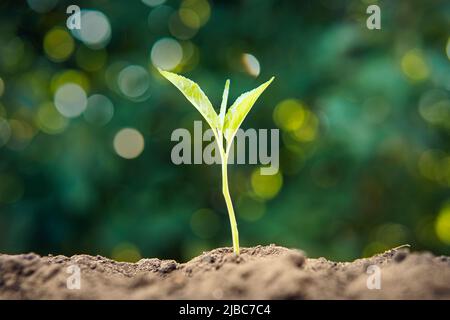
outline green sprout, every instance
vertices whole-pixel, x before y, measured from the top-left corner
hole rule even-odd
[[[274,79],[274,76],[268,81],[256,88],[241,95],[231,106],[227,112],[226,111],[230,81],[226,80],[219,116],[215,111],[211,103],[206,95],[196,83],[182,76],[169,72],[158,69],[161,74],[181,91],[184,95],[202,115],[211,128],[213,132],[218,145],[220,154],[222,171],[222,189],[228,212],[230,221],[232,236],[234,253],[239,255],[239,240],[237,224],[228,185],[227,163],[229,154],[233,139],[246,116],[258,98]]]

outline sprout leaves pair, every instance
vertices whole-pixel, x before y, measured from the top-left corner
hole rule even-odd
[[[222,189],[228,211],[231,227],[234,252],[239,255],[239,240],[236,220],[228,186],[227,167],[228,156],[233,139],[246,116],[258,98],[274,79],[274,76],[268,81],[254,89],[241,95],[231,106],[226,112],[230,80],[226,81],[219,115],[217,114],[208,98],[198,85],[194,82],[182,76],[169,72],[158,69],[161,74],[181,91],[183,94],[194,106],[201,114],[212,129],[219,148],[222,167]]]

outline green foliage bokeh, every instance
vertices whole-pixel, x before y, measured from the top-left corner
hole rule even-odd
[[[305,250],[309,255],[341,260],[353,259],[407,243],[417,250],[430,250],[438,254],[450,254],[450,4],[446,1],[285,1],[265,0],[219,1],[206,0],[76,1],[80,9],[103,13],[110,25],[110,35],[100,44],[92,45],[66,28],[66,9],[73,1],[43,0],[3,1],[0,6],[0,253],[99,254],[130,262],[145,256],[185,260],[217,246],[231,246],[230,226],[221,192],[220,165],[174,165],[171,161],[171,132],[177,128],[193,129],[193,121],[202,119],[184,97],[159,77],[153,64],[177,52],[158,53],[155,44],[170,43],[167,50],[182,49],[182,58],[174,69],[199,83],[218,111],[225,79],[231,78],[230,101],[276,75],[276,80],[258,101],[243,124],[243,128],[280,128],[280,174],[270,177],[259,177],[257,165],[233,165],[229,167],[231,195],[234,200],[242,247],[273,243]],[[69,117],[55,107],[55,97],[60,87],[72,82],[89,96],[101,95],[112,103],[95,114]],[[124,127],[139,131],[144,141],[144,150],[130,160],[119,155],[113,141]],[[366,29],[366,7],[374,2],[381,7],[381,30]]]

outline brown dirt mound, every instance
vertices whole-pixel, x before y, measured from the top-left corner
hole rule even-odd
[[[436,257],[429,253],[411,253],[405,248],[394,249],[367,259],[359,259],[349,263],[334,262],[321,258],[315,259],[307,258],[302,251],[271,245],[242,249],[242,254],[238,257],[233,254],[231,248],[221,248],[206,252],[186,263],[180,264],[173,260],[143,259],[136,263],[117,262],[100,256],[76,255],[71,257],[61,256],[49,256],[41,257],[33,253],[18,255],[0,255],[0,299],[373,299],[450,299],[450,257]],[[371,275],[366,272],[369,265],[376,265],[380,268],[381,282],[381,289],[368,289],[367,280]],[[67,280],[71,275],[66,268],[76,264],[80,269],[81,289],[67,289]]]

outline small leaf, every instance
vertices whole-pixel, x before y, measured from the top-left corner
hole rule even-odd
[[[224,135],[229,145],[231,144],[231,142],[240,126],[248,113],[258,98],[262,93],[270,84],[274,78],[273,76],[271,79],[258,87],[252,90],[241,95],[233,104],[228,111],[225,117],[225,121],[223,127]]]
[[[228,79],[225,84],[220,111],[219,117],[220,125],[220,130],[223,130],[224,123],[225,117],[226,107],[228,98],[229,90],[230,80]]]
[[[219,125],[219,121],[218,116],[208,98],[199,86],[199,85],[191,80],[177,74],[162,70],[158,68],[158,70],[162,75],[179,89],[183,94],[194,106],[198,110],[208,123],[213,130],[217,129]]]

